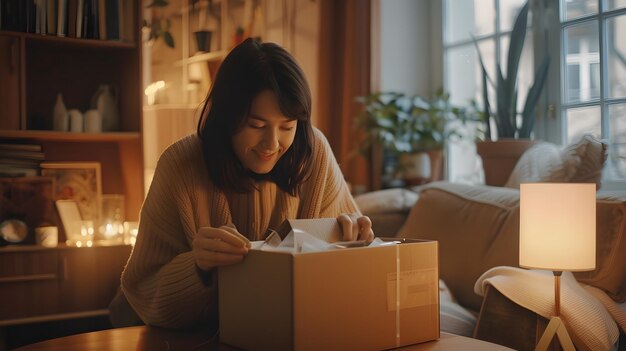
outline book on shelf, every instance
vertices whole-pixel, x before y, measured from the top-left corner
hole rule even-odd
[[[67,25],[67,37],[76,38],[77,36],[77,22],[78,4],[79,0],[67,0],[67,13],[66,17]]]
[[[134,13],[133,9],[134,1],[124,1],[120,0],[119,5],[120,9],[119,12],[120,36],[120,40],[124,42],[133,43],[134,41],[134,35],[135,31],[133,25],[134,27],[134,19],[133,17]]]
[[[41,152],[42,152],[43,149],[42,145],[38,144],[31,144],[11,143],[0,143],[0,150],[17,151]]]
[[[43,35],[54,35],[73,38],[83,38],[118,41],[134,43],[136,34],[135,25],[135,1],[129,0],[0,0],[0,29],[5,30],[36,33]]]
[[[84,4],[84,0],[76,0],[77,2],[77,9],[76,18],[77,16],[76,22],[77,20],[76,29],[76,36],[77,38],[81,38],[83,37],[82,32],[83,34],[83,20]]]
[[[43,152],[28,151],[16,150],[6,150],[0,149],[0,158],[5,159],[9,159],[11,158],[21,160],[37,160],[41,161],[45,159],[45,156]]]
[[[120,40],[120,20],[120,5],[119,0],[106,0],[106,4],[105,13],[107,14],[106,19],[106,35],[108,40]]]
[[[14,143],[0,143],[0,176],[6,176],[13,177],[38,175],[40,163],[46,159],[43,151],[42,145],[38,144]]]
[[[101,40],[107,40],[106,25],[106,16],[108,15],[106,12],[106,7],[105,0],[96,0],[97,2],[97,10],[98,32],[98,38]]]
[[[56,32],[58,36],[63,36],[63,37],[67,35],[67,29],[66,31],[67,23],[66,19],[67,15],[67,0],[56,0],[57,10],[57,27]]]
[[[47,34],[47,19],[46,4],[47,0],[36,0],[36,28],[35,33],[41,34],[43,35]]]
[[[56,35],[56,9],[56,4],[55,0],[46,0],[45,8],[46,16],[46,24],[47,22],[46,33],[49,34]]]
[[[98,11],[98,7],[97,0],[85,0],[83,6],[82,36],[84,38],[95,39],[99,39]]]
[[[39,167],[37,166],[34,167],[0,163],[0,178],[13,178],[31,176],[35,176],[39,175]]]

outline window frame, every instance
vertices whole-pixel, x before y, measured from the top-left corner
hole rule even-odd
[[[554,48],[549,53],[551,57],[558,57],[558,67],[550,68],[557,70],[559,76],[558,80],[549,80],[547,88],[552,91],[559,91],[560,93],[557,99],[551,100],[551,107],[555,112],[556,121],[559,126],[559,133],[552,132],[544,134],[544,139],[562,145],[568,145],[568,136],[567,113],[569,109],[589,107],[599,107],[601,124],[601,138],[610,142],[610,119],[609,110],[610,106],[618,104],[626,104],[626,97],[613,98],[606,96],[609,90],[608,67],[608,44],[607,36],[609,19],[626,15],[626,8],[604,11],[605,0],[597,0],[598,4],[598,13],[588,14],[567,20],[565,10],[560,5],[560,1],[549,2],[557,5],[556,11],[547,12],[552,16],[546,18],[547,32],[558,33],[558,45],[548,46]],[[585,23],[593,23],[595,20],[598,27],[599,58],[600,68],[600,96],[596,99],[580,102],[569,102],[567,98],[567,46],[566,29]],[[608,159],[602,175],[603,190],[623,190],[626,186],[626,179],[613,179],[609,178],[611,164]],[[611,148],[609,144],[609,153]]]

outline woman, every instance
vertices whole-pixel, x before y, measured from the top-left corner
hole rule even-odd
[[[312,127],[310,119],[311,103],[310,91],[303,73],[292,56],[279,46],[248,39],[232,50],[222,63],[203,109],[197,132],[176,142],[161,155],[150,190],[142,208],[137,242],[122,276],[122,288],[130,304],[145,323],[166,327],[185,327],[205,321],[217,326],[217,291],[213,277],[217,267],[241,262],[248,250],[238,236],[242,235],[251,240],[262,240],[286,218],[311,218],[336,217],[343,230],[344,240],[373,240],[370,218],[360,215],[330,148],[322,133]]]

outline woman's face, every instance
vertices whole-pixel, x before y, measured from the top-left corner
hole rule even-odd
[[[296,135],[297,120],[289,118],[283,115],[279,107],[277,96],[274,92],[267,90],[258,94],[252,102],[250,113],[243,127],[233,135],[232,140],[234,151],[244,168],[258,174],[268,174],[292,144]]]

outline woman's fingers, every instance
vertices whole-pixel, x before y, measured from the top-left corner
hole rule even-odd
[[[201,227],[198,232],[198,236],[222,240],[234,246],[239,247],[243,247],[247,246],[247,239],[242,235],[238,233],[235,229],[228,226],[223,226],[219,228],[207,227]]]
[[[372,228],[372,223],[369,217],[356,215],[342,214],[336,218],[341,227],[343,234],[343,241],[347,241],[362,240],[370,242],[374,239],[374,234]]]
[[[220,227],[220,228],[225,230],[232,234],[236,238],[242,243],[244,247],[250,248],[251,247],[251,243],[248,238],[244,236],[240,233],[237,230],[234,226],[235,225],[226,225],[228,226],[224,226]]]
[[[337,217],[337,220],[341,227],[343,233],[343,237],[342,240],[345,241],[351,241],[355,238],[358,231],[353,233],[353,222],[351,218],[346,214],[342,214]]]
[[[223,226],[219,228],[207,227],[201,227],[195,237],[192,246],[195,260],[198,267],[204,270],[209,270],[217,266],[232,264],[240,262],[248,251],[247,243],[250,242],[233,228]]]
[[[360,240],[364,240],[368,242],[370,242],[374,240],[374,233],[372,229],[372,223],[370,218],[366,216],[362,216],[358,218],[357,217],[357,222],[359,229],[359,234],[358,239]]]

